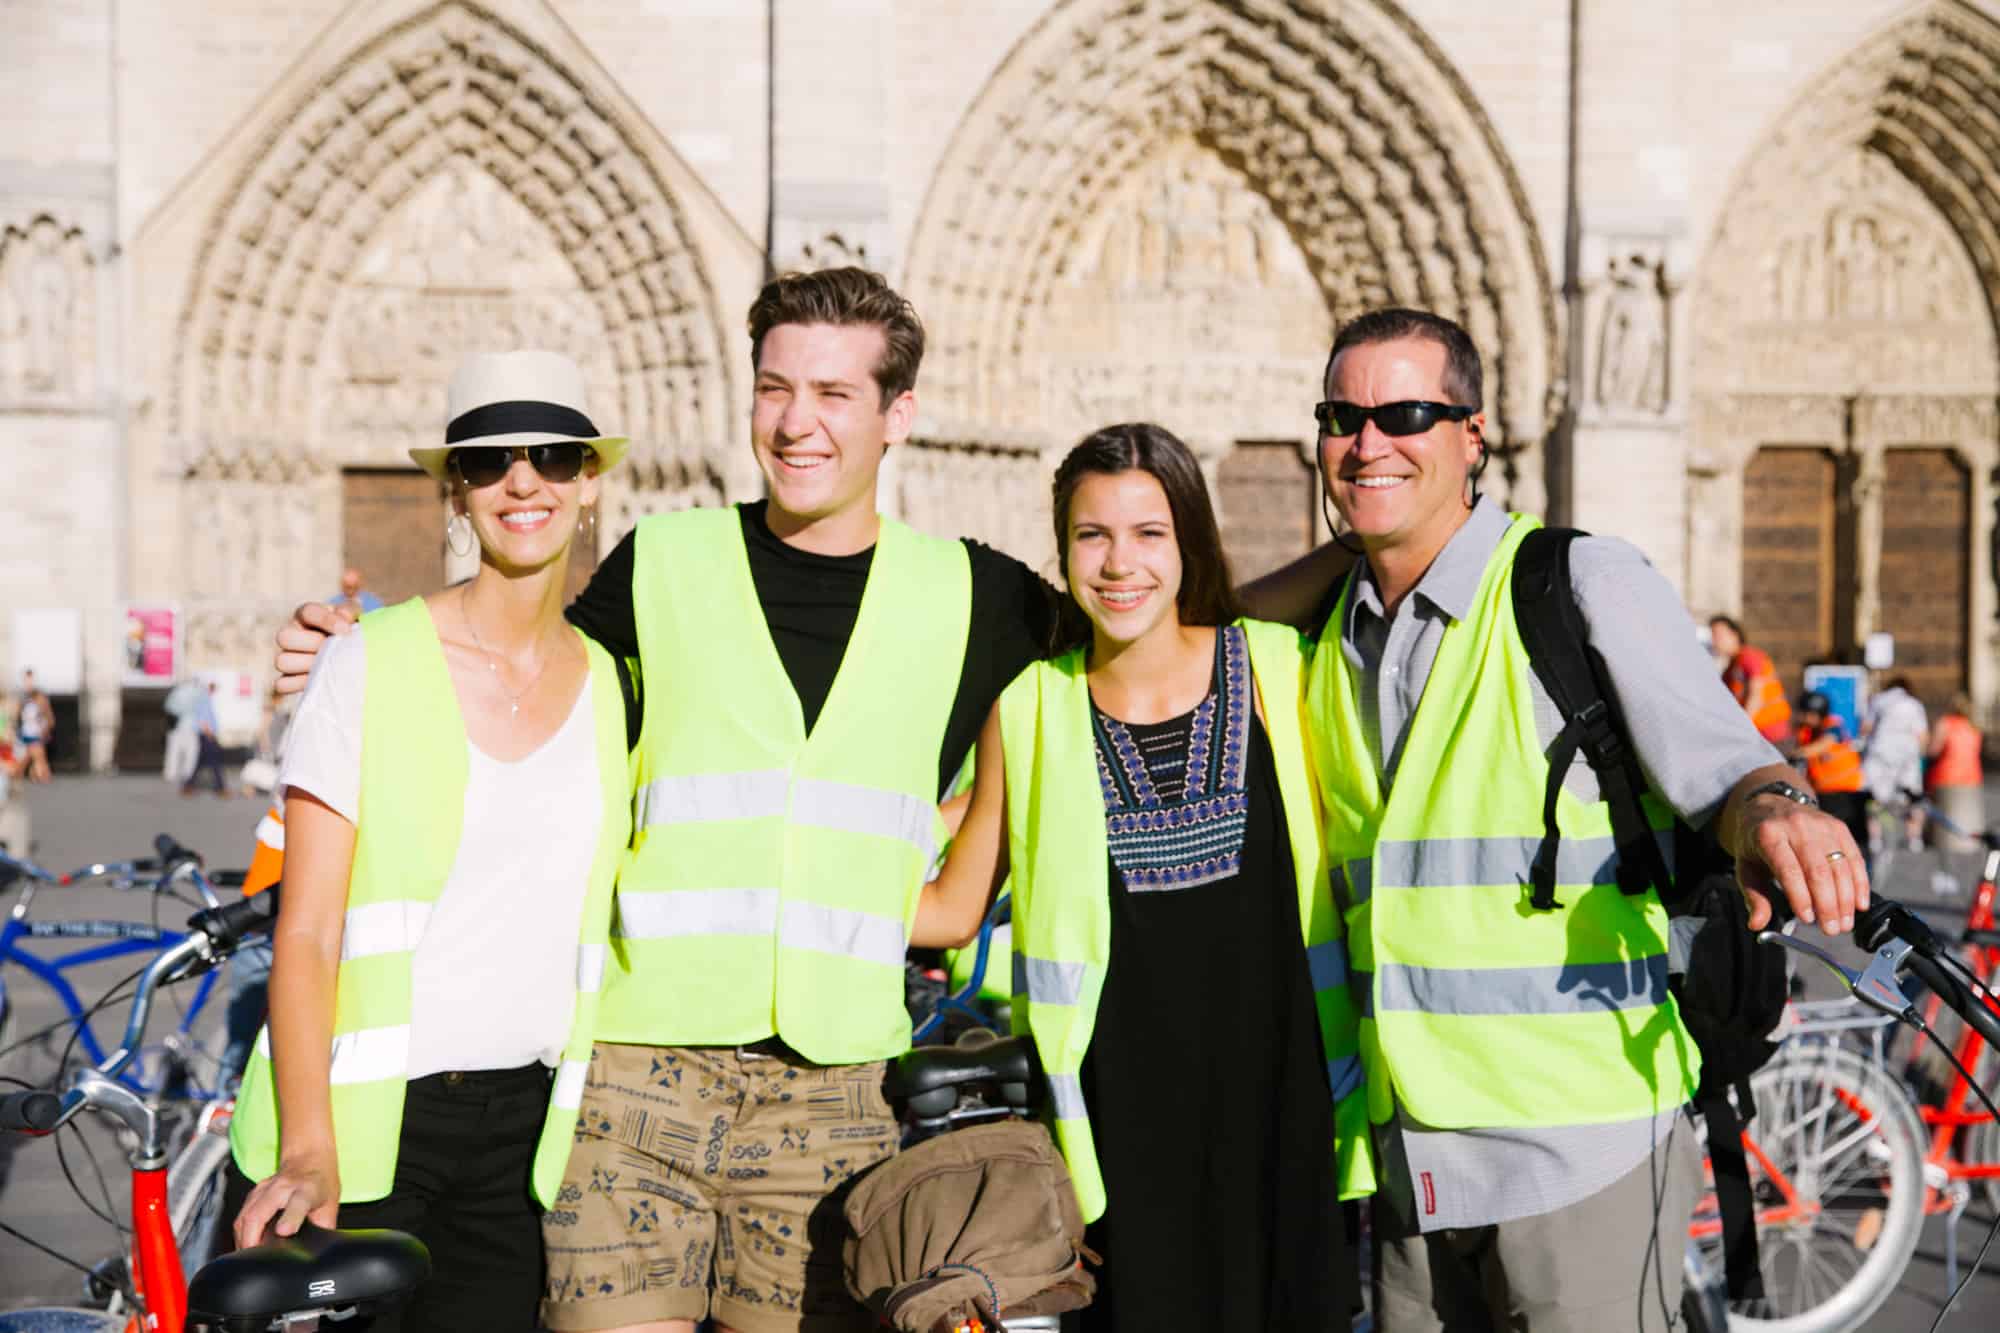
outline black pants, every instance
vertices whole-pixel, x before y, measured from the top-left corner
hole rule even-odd
[[[389,1228],[412,1233],[429,1247],[433,1274],[406,1305],[395,1311],[338,1325],[343,1333],[502,1333],[535,1331],[544,1281],[540,1212],[531,1195],[530,1172],[549,1097],[549,1072],[539,1064],[512,1070],[436,1074],[409,1082],[391,1194],[379,1200],[341,1205],[336,1224],[342,1228]],[[224,1214],[232,1223],[252,1184],[230,1165]]]
[[[202,733],[199,737],[199,746],[197,762],[183,786],[183,792],[191,792],[195,790],[202,775],[207,772],[212,781],[212,789],[218,794],[224,791],[223,762],[223,752],[216,738],[208,733]]]

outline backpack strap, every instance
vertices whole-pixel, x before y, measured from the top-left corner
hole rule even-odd
[[[1553,896],[1560,836],[1556,815],[1564,777],[1580,749],[1594,772],[1611,817],[1620,891],[1633,896],[1653,887],[1663,900],[1671,901],[1675,886],[1640,800],[1647,783],[1625,738],[1623,721],[1610,697],[1601,656],[1588,644],[1587,631],[1571,584],[1569,550],[1578,530],[1545,527],[1529,533],[1518,549],[1511,580],[1516,623],[1535,671],[1565,725],[1548,747],[1549,773],[1544,798],[1544,835],[1532,863],[1530,905],[1545,912],[1562,906]]]
[[[1560,836],[1556,813],[1565,775],[1579,749],[1590,764],[1610,813],[1618,859],[1617,880],[1622,893],[1637,894],[1652,886],[1670,909],[1681,897],[1640,801],[1647,786],[1609,688],[1603,658],[1590,646],[1571,583],[1569,549],[1579,531],[1544,527],[1525,536],[1514,564],[1512,591],[1517,626],[1537,676],[1565,723],[1546,751],[1550,766],[1544,800],[1544,836],[1531,865],[1531,907],[1550,911],[1560,906],[1553,894]],[[1746,1078],[1738,1082],[1743,1115],[1730,1103],[1726,1086],[1695,1104],[1706,1119],[1723,1230],[1728,1291],[1732,1299],[1758,1299],[1763,1296],[1752,1192],[1742,1140],[1743,1122],[1756,1114]],[[1688,836],[1676,833],[1686,884],[1701,880]]]

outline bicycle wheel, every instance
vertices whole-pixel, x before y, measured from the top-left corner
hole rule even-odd
[[[1835,1333],[1860,1327],[1896,1287],[1918,1243],[1923,1216],[1923,1131],[1908,1095],[1892,1076],[1854,1053],[1834,1045],[1793,1043],[1751,1079],[1759,1113],[1747,1132],[1765,1297],[1755,1302],[1729,1302],[1728,1326],[1739,1333]],[[1712,1191],[1697,1209],[1692,1236],[1710,1272],[1721,1270],[1719,1221]]]

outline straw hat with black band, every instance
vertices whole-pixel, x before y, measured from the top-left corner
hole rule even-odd
[[[594,450],[600,475],[618,463],[630,442],[626,437],[603,436],[585,410],[585,381],[581,370],[571,358],[544,349],[474,354],[462,362],[450,381],[444,445],[409,449],[410,457],[432,477],[448,482],[447,458],[454,448],[477,446],[513,446],[575,441]]]

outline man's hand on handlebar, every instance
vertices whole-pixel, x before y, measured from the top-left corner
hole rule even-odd
[[[235,1222],[235,1237],[238,1248],[247,1248],[277,1237],[293,1236],[304,1221],[331,1230],[336,1224],[340,1189],[336,1159],[330,1150],[282,1162],[277,1172],[257,1184],[249,1194]]]
[[[1856,913],[1867,909],[1870,901],[1870,885],[1863,855],[1843,821],[1779,795],[1765,795],[1746,802],[1738,821],[1736,872],[1748,904],[1750,928],[1760,931],[1772,922],[1774,899],[1781,895],[1793,915],[1833,936],[1852,929]]]
[[[309,601],[295,610],[293,619],[285,624],[276,635],[277,652],[274,663],[278,675],[273,688],[278,694],[291,694],[303,691],[316,656],[329,636],[344,635],[353,628],[356,619],[349,610]]]

